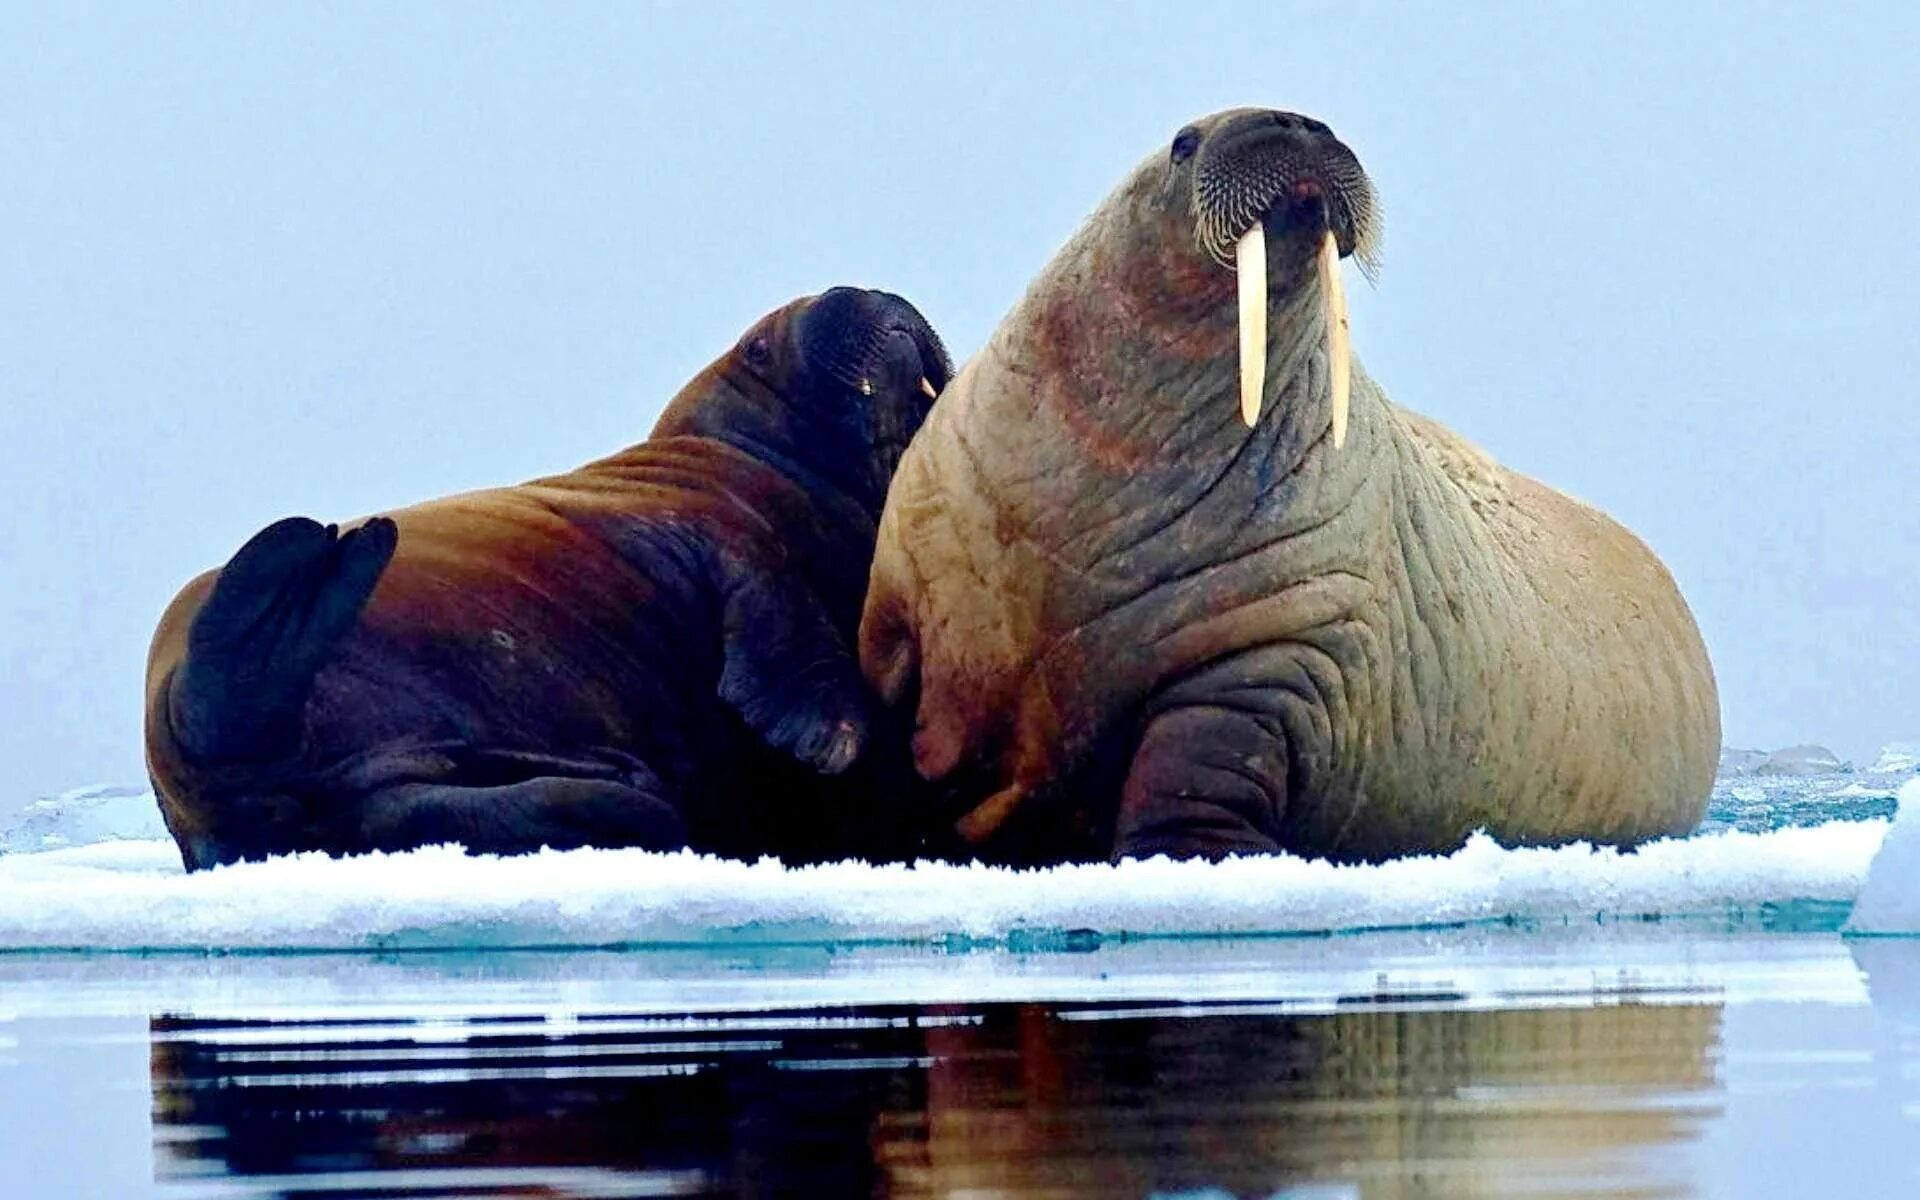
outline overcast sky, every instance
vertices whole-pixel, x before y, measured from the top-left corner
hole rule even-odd
[[[1355,348],[1395,400],[1438,417],[1514,466],[1608,509],[1661,552],[1699,616],[1719,674],[1729,742],[1765,746],[1815,739],[1857,759],[1891,738],[1920,736],[1920,441],[1912,432],[1920,369],[1919,8],[1490,5],[1472,8],[1311,4],[1076,6],[1001,6],[639,6],[0,5],[0,812],[54,789],[139,779],[142,661],[155,619],[179,584],[285,513],[337,518],[565,468],[639,439],[671,393],[761,313],[792,296],[845,281],[890,288],[919,303],[961,358],[975,349],[1059,243],[1126,172],[1192,117],[1237,103],[1291,107],[1327,120],[1367,165],[1386,203],[1386,262],[1377,289],[1352,285]]]

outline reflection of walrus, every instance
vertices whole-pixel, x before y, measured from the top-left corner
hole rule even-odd
[[[1719,740],[1715,685],[1697,627],[1664,568],[1639,540],[1597,511],[1502,467],[1436,423],[1391,405],[1348,355],[1339,256],[1370,262],[1380,234],[1371,185],[1355,158],[1319,121],[1280,112],[1236,109],[1195,123],[1133,173],[1057,256],[956,382],[901,465],[882,522],[861,637],[862,661],[890,702],[918,705],[917,765],[969,797],[957,831],[984,856],[1014,860],[1283,850],[1355,860],[1451,848],[1478,826],[1512,842],[1630,841],[1691,829],[1704,809]]]
[[[1363,1179],[1365,1197],[1524,1194],[1578,1177],[1668,1183],[1669,1164],[1645,1165],[1652,1152],[1684,1144],[1716,1102],[1712,1054],[1720,1039],[1721,1008],[1713,1004],[1627,1004],[1535,1009],[1357,1008],[1324,1015],[1208,1015],[1205,1005],[1168,1006],[1160,1016],[1061,1014],[1022,1004],[1011,1022],[995,1011],[978,1025],[955,1023],[927,1030],[925,1128],[894,1122],[914,1137],[895,1136],[893,1178],[912,1194],[1106,1196],[1198,1194],[1258,1197]],[[1642,1194],[1685,1194],[1649,1186]],[[1436,1168],[1451,1186],[1434,1188]]]
[[[884,293],[839,289],[777,310],[692,381],[667,409],[647,442],[562,476],[425,503],[339,531],[296,517],[259,533],[221,570],[190,583],[162,619],[148,664],[147,755],[163,813],[189,868],[301,849],[348,852],[454,841],[492,853],[598,844],[809,856],[888,852],[852,806],[808,802],[820,776],[846,770],[869,737],[870,712],[851,649],[878,514],[892,469],[949,373],[944,348],[912,305]]]
[[[1715,1075],[1722,1024],[1719,1004],[1578,1003],[1538,1008],[1423,1007],[1358,999],[1327,1014],[1218,1010],[1204,1003],[1149,1006],[994,1004],[934,1010],[903,1006],[688,1014],[554,1024],[475,1018],[457,1041],[452,1013],[433,1042],[397,1040],[374,1023],[328,1022],[317,1054],[315,1025],[163,1016],[152,1021],[151,1080],[158,1178],[296,1176],[315,1171],[522,1171],[524,1178],[577,1166],[684,1180],[703,1194],[807,1197],[1000,1195],[1104,1198],[1203,1193],[1265,1198],[1291,1186],[1372,1197],[1564,1193],[1569,1180],[1605,1180],[1617,1195],[1693,1195],[1685,1149],[1723,1101]]]

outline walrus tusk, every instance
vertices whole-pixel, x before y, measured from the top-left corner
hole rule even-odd
[[[926,377],[922,376],[919,381],[919,385],[924,394],[930,399],[937,399],[938,395],[937,391],[931,383]]]
[[[1330,230],[1324,236],[1319,257],[1319,275],[1325,309],[1324,320],[1326,328],[1331,400],[1331,433],[1333,446],[1338,449],[1344,442],[1348,417],[1351,380],[1351,363],[1349,315],[1339,268],[1339,250],[1334,234]]]
[[[1236,267],[1238,283],[1240,412],[1246,427],[1254,428],[1261,412],[1266,369],[1267,333],[1267,309],[1266,252],[1263,226],[1257,221],[1236,243]]]

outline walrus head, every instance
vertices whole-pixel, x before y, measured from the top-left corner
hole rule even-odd
[[[663,415],[652,436],[696,435],[724,440],[784,470],[826,481],[858,502],[877,520],[888,486],[904,450],[953,372],[942,341],[914,306],[892,293],[839,286],[819,295],[796,300],[755,323],[736,345],[690,384]]]
[[[1380,204],[1355,155],[1320,120],[1274,109],[1234,109],[1201,119],[1179,130],[1164,154],[1147,159],[1087,227],[1105,247],[1125,246],[1125,254],[1093,262],[1092,293],[1118,294],[1127,317],[1163,323],[1155,350],[1184,347],[1219,361],[1214,342],[1203,335],[1229,313],[1237,317],[1239,410],[1245,427],[1253,428],[1275,393],[1267,385],[1270,359],[1290,379],[1312,350],[1324,351],[1327,428],[1336,447],[1344,443],[1350,372],[1345,299],[1337,262],[1351,256],[1370,278],[1377,268],[1381,235]],[[1124,262],[1125,273],[1109,276],[1103,267]]]

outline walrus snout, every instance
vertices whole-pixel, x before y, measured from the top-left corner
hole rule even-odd
[[[796,320],[796,340],[804,367],[836,379],[869,396],[889,384],[929,401],[944,389],[952,374],[952,363],[942,342],[919,310],[903,298],[884,291],[838,286],[820,295]]]
[[[1372,184],[1354,153],[1322,122],[1295,113],[1258,109],[1233,110],[1182,130],[1172,143],[1173,165],[1191,170],[1192,208],[1201,245],[1218,260],[1229,261],[1234,244],[1257,223],[1273,234],[1298,233],[1311,245],[1324,233],[1332,233],[1342,257],[1354,256],[1367,273],[1376,268],[1380,235],[1380,209]]]
[[[1256,427],[1263,407],[1268,347],[1269,266],[1268,231],[1281,242],[1283,290],[1291,291],[1301,277],[1314,274],[1320,294],[1328,363],[1331,440],[1337,449],[1344,441],[1350,382],[1347,311],[1337,260],[1351,255],[1370,276],[1376,265],[1380,218],[1372,186],[1354,154],[1322,122],[1287,111],[1245,109],[1226,112],[1180,131],[1170,150],[1171,169],[1191,174],[1191,206],[1201,247],[1217,261],[1233,264],[1237,278],[1240,357],[1239,404],[1244,425]]]

